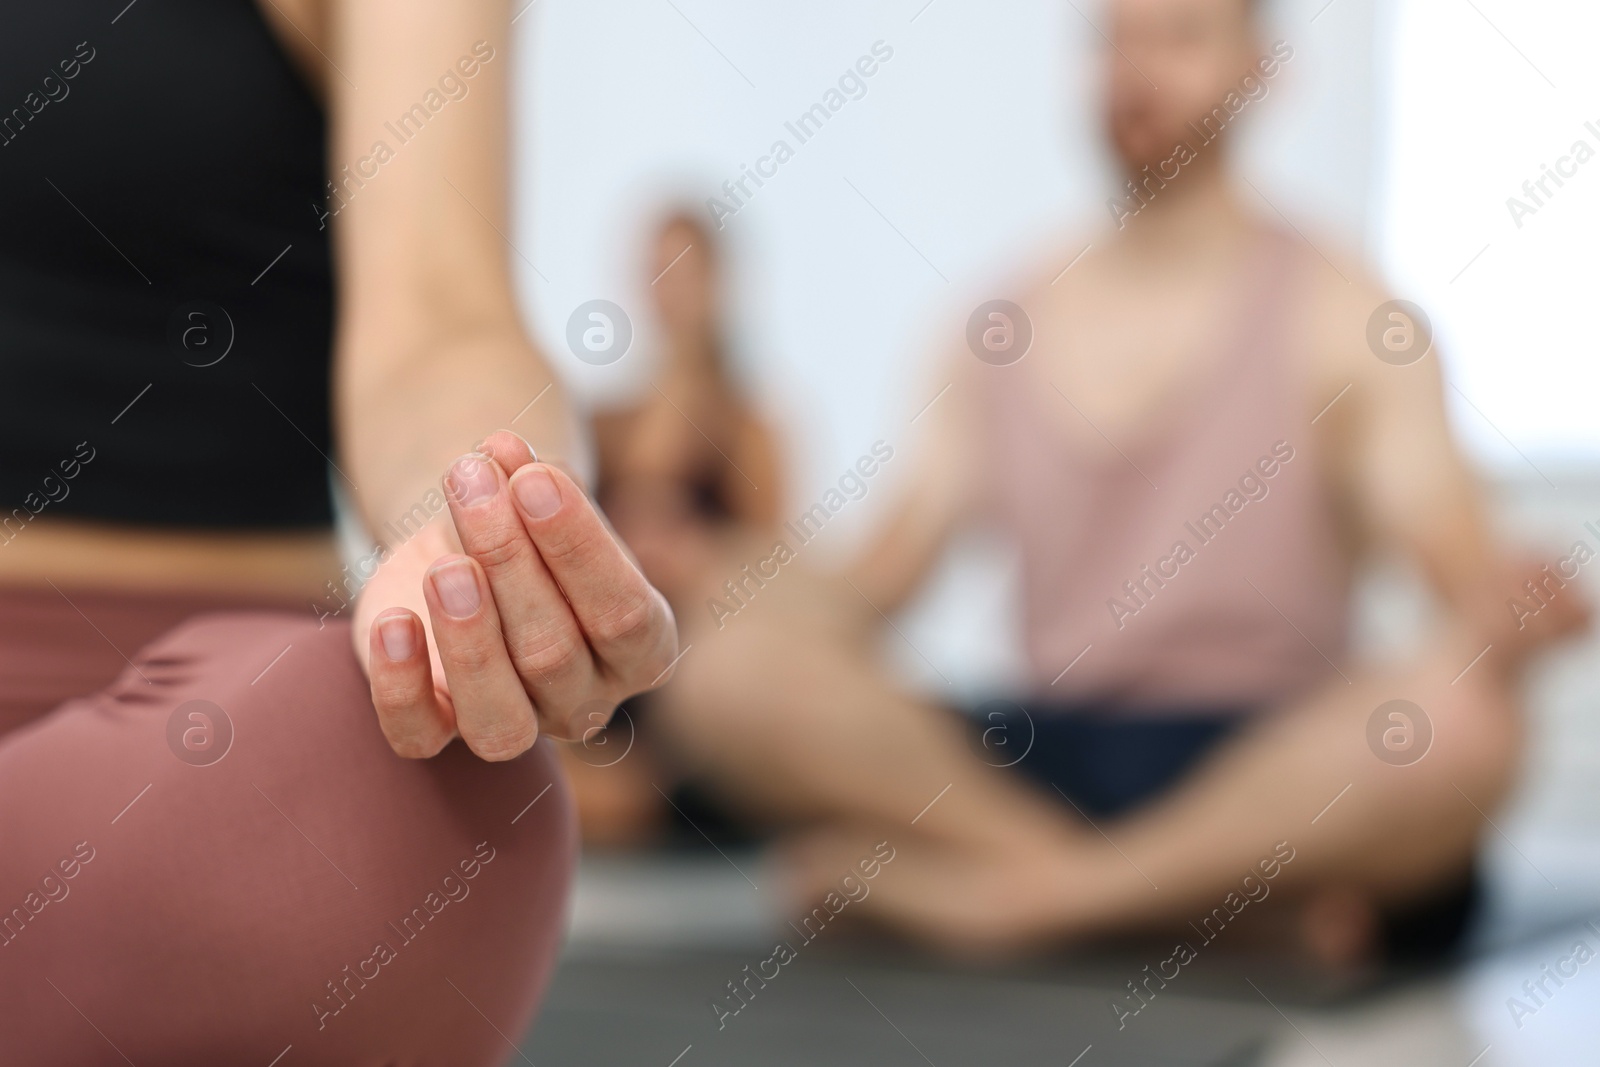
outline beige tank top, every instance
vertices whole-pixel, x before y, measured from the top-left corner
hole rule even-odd
[[[1025,641],[1031,694],[1043,701],[1104,703],[1136,713],[1266,706],[1334,677],[1346,651],[1350,572],[1337,538],[1307,409],[1303,352],[1296,349],[1286,319],[1304,259],[1290,237],[1271,231],[1254,250],[1240,285],[1241,309],[1223,335],[1214,374],[1156,415],[1139,437],[1087,449],[1065,438],[1056,405],[1078,418],[1033,361],[980,367],[992,510],[1020,549]]]

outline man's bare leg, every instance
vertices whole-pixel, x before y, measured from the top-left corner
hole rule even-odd
[[[1006,952],[1055,941],[1182,925],[1223,904],[1282,842],[1294,853],[1270,885],[1280,899],[1360,901],[1370,909],[1412,901],[1467,871],[1485,824],[1511,784],[1521,751],[1520,717],[1492,669],[1481,663],[1455,681],[1477,650],[1449,640],[1410,670],[1354,677],[1270,718],[1220,749],[1180,785],[1131,815],[1092,826],[1062,849],[1044,840],[963,855],[952,849],[907,847],[893,880],[882,880],[867,903],[880,918],[922,939],[959,951]],[[1407,767],[1384,763],[1367,745],[1367,719],[1380,704],[1399,697],[1423,707],[1433,722],[1434,739],[1426,757]],[[838,860],[819,844],[815,849],[817,886]]]
[[[718,793],[734,812],[760,824],[787,827],[858,822],[895,826],[969,847],[1013,836],[1019,841],[1074,841],[1081,831],[1065,811],[1014,776],[988,765],[970,748],[962,724],[948,712],[915,700],[889,682],[875,664],[870,634],[858,632],[801,588],[768,590],[719,629],[707,627],[692,638],[671,685],[661,691],[658,723],[674,764]]]
[[[864,909],[924,940],[963,950],[1000,951],[1178,922],[1216,907],[1282,840],[1296,851],[1272,889],[1305,898],[1330,891],[1360,896],[1376,906],[1415,898],[1466,868],[1484,824],[1510,784],[1520,751],[1520,719],[1490,659],[1461,674],[1478,650],[1449,639],[1408,670],[1353,675],[1226,744],[1174,790],[1132,815],[1094,826],[1019,780],[976,759],[949,715],[909,700],[883,681],[866,658],[821,634],[782,625],[781,614],[740,616],[704,644],[708,652],[672,699],[671,732],[729,798],[760,819],[829,825],[792,855],[821,889],[866,841],[889,838],[898,851],[894,878],[880,880]],[[1386,764],[1367,746],[1367,719],[1380,704],[1397,697],[1416,702],[1431,718],[1435,735],[1428,755],[1409,767]]]

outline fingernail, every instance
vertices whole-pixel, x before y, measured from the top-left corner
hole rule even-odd
[[[455,618],[469,618],[478,611],[481,601],[480,593],[476,577],[469,562],[463,559],[444,564],[433,569],[430,574],[436,594],[445,612]]]
[[[498,476],[491,459],[481,454],[468,454],[457,460],[450,469],[446,478],[446,489],[460,506],[470,506],[492,497],[498,491]]]
[[[538,467],[530,467],[519,473],[513,481],[514,492],[521,507],[533,519],[544,519],[554,514],[561,506],[561,497],[559,489],[546,471]]]
[[[379,636],[386,655],[391,661],[401,662],[411,658],[415,650],[415,635],[410,617],[406,615],[394,615],[379,620]]]

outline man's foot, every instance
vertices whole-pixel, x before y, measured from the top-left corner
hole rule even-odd
[[[1316,891],[1301,904],[1299,919],[1299,941],[1315,963],[1331,971],[1350,971],[1376,963],[1381,955],[1379,915],[1370,897],[1353,890],[1331,888]]]
[[[1041,841],[1030,847],[964,846],[919,835],[872,834],[862,829],[823,828],[790,838],[776,847],[773,862],[786,887],[788,912],[799,917],[822,905],[830,892],[846,896],[841,880],[885,841],[895,856],[869,881],[856,877],[867,889],[863,897],[859,886],[837,917],[848,926],[872,925],[960,959],[993,962],[1049,953],[1097,932],[1081,890],[1083,866],[1074,862],[1071,842],[1054,849]],[[1289,945],[1316,966],[1337,973],[1350,973],[1374,964],[1380,953],[1378,914],[1368,896],[1331,887],[1271,913],[1254,944]]]
[[[872,856],[880,840],[893,849],[893,856],[866,885],[867,893],[846,905],[838,918],[883,927],[939,952],[970,960],[1002,960],[1038,954],[1060,946],[1071,932],[1069,864],[1039,855],[1053,851],[1042,846],[1030,851],[957,845],[921,836],[872,835],[867,832],[828,827],[791,838],[775,847],[774,864],[786,884],[789,909],[800,916],[821,905],[830,892],[839,893],[842,875],[854,873],[860,882],[859,861]]]

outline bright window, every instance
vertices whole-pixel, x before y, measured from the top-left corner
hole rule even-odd
[[[1388,126],[1381,134],[1375,249],[1398,293],[1428,310],[1444,351],[1457,423],[1467,445],[1492,467],[1528,471],[1530,462],[1559,482],[1558,470],[1600,457],[1600,362],[1595,358],[1600,284],[1600,79],[1589,51],[1600,36],[1600,5],[1581,0],[1400,0],[1389,59]]]

